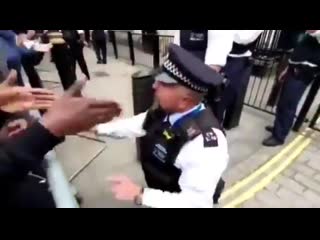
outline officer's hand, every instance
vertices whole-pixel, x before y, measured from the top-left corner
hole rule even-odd
[[[8,129],[8,137],[12,137],[20,133],[28,127],[28,124],[27,120],[23,119],[17,119],[8,123],[7,127]]]
[[[27,39],[31,39],[30,40],[34,38],[36,34],[36,31],[34,30],[28,30],[27,33]]]
[[[114,195],[114,196],[117,200],[128,201],[134,201],[136,197],[140,195],[142,191],[142,187],[136,184],[126,176],[114,176],[107,179],[112,183],[112,187],[111,189]]]
[[[94,126],[98,124],[107,122],[120,115],[121,111],[120,107],[116,102],[104,100],[98,100],[91,98],[85,98],[79,97],[82,89],[84,86],[86,81],[82,80],[76,82],[62,97],[54,102],[52,106],[43,117],[42,124],[53,134],[58,137],[69,135],[74,135],[80,132],[89,130]]]
[[[0,84],[0,110],[7,112],[12,113],[31,110],[36,109],[46,109],[50,107],[56,97],[52,91],[44,89],[38,88],[23,87],[13,86],[16,82],[17,78],[17,73],[15,70],[11,70],[7,78],[4,82]]]
[[[218,73],[220,73],[221,69],[222,69],[221,66],[215,65],[209,65],[210,67]]]

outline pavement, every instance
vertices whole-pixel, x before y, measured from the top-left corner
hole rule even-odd
[[[82,136],[75,136],[67,137],[66,141],[56,148],[57,157],[72,185],[74,185],[83,199],[82,208],[108,207],[106,208],[136,207],[130,203],[116,201],[110,191],[110,186],[106,180],[107,177],[117,174],[126,174],[138,183],[144,185],[144,178],[136,158],[135,140],[114,140],[103,138],[97,138],[88,133],[83,133]],[[244,106],[240,127],[227,132],[227,136],[229,144],[230,162],[228,169],[224,175],[228,188],[254,171],[280,151],[283,147],[266,148],[261,145],[262,140],[268,135],[263,128],[274,120],[272,115],[249,108]],[[85,55],[92,78],[87,85],[84,91],[85,95],[98,98],[106,98],[118,101],[123,107],[122,119],[133,115],[133,104],[131,75],[137,71],[149,69],[153,59],[144,57],[143,53],[136,53],[146,64],[131,66],[127,47],[120,47],[119,52],[120,59],[116,60],[111,49],[108,53],[108,65],[97,65],[94,53],[91,49],[85,49]],[[242,207],[271,207],[272,203],[260,199],[270,194],[270,198],[277,196],[273,201],[275,207],[281,203],[288,206],[296,206],[288,197],[290,193],[299,196],[297,202],[311,206],[320,206],[307,200],[318,193],[317,189],[320,174],[319,151],[315,144],[303,159],[297,162],[297,166],[293,166],[284,173],[283,180],[279,179],[260,193],[251,201],[246,202]],[[49,61],[49,57],[45,57],[38,69],[46,87],[62,94],[61,85],[54,65]],[[293,133],[289,136],[288,143],[297,136]],[[297,187],[296,192],[289,188],[296,182]],[[78,68],[76,74],[81,75]]]
[[[261,191],[256,194],[253,198],[241,205],[242,208],[320,208],[320,133],[316,133],[312,139],[312,143],[307,148],[289,168],[279,175]]]

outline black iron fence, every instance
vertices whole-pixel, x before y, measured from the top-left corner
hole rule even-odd
[[[284,70],[291,51],[285,49],[280,42],[284,30],[265,30],[258,40],[252,55],[253,66],[252,73],[245,95],[244,104],[245,105],[266,113],[275,114],[275,108],[281,88],[281,84],[277,81],[279,74]],[[133,33],[129,31],[109,31],[111,41],[113,45],[116,57],[127,59],[133,65],[137,64],[146,66],[152,68],[156,68],[161,65],[168,51],[168,47],[173,41],[174,37],[169,35],[147,34]],[[298,113],[296,122],[294,126],[294,130],[298,131],[302,125],[304,121],[308,121],[306,117],[317,94],[319,87],[319,81],[315,81],[309,91],[306,99],[299,113]]]
[[[118,57],[124,59],[129,60],[133,66],[136,64],[146,66],[151,68],[155,68],[159,66],[162,62],[168,51],[168,47],[173,40],[173,36],[166,35],[150,34],[133,33],[129,31],[109,31],[109,35],[111,35],[114,37],[109,37],[115,49],[118,49],[114,52],[118,52]]]
[[[318,108],[312,119],[310,123],[310,126],[309,127],[315,130],[320,131],[320,103],[318,107]]]

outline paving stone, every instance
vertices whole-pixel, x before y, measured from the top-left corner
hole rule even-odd
[[[290,168],[287,169],[283,171],[283,175],[287,177],[293,177],[296,173],[296,171]]]
[[[311,168],[308,165],[297,163],[293,165],[292,168],[306,176],[311,177],[316,173],[316,170]]]
[[[294,177],[294,179],[303,185],[315,191],[320,193],[320,186],[319,182],[318,182],[303,175],[299,173],[297,173]]]
[[[315,174],[314,179],[320,182],[320,173],[316,175]]]
[[[317,171],[320,171],[320,160],[318,159],[313,159],[308,162],[308,166],[309,166],[313,169]]]
[[[279,190],[280,185],[279,184],[275,182],[272,182],[266,186],[266,189],[272,192],[277,192],[278,188]]]
[[[304,194],[305,199],[306,199],[311,202],[314,206],[315,207],[320,207],[320,195],[310,190],[307,190]]]
[[[298,194],[302,194],[305,189],[306,188],[292,179],[286,177],[282,177],[277,180],[277,184],[278,183],[284,187],[291,190],[292,191]]]
[[[281,187],[278,191],[276,195],[283,201],[284,201],[287,203],[287,207],[293,208],[296,207],[312,207],[312,204],[306,200],[303,196],[297,194],[287,189],[288,188]]]

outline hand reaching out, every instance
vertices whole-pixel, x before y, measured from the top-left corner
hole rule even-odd
[[[25,87],[13,86],[16,82],[17,78],[17,73],[15,70],[11,70],[7,78],[0,86],[0,110],[7,112],[12,113],[30,110],[48,109],[56,98],[55,94],[49,90],[38,88]]]

